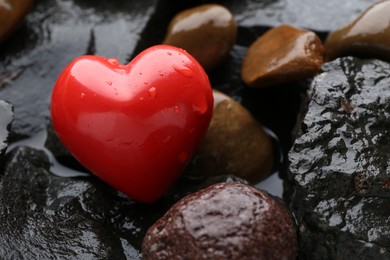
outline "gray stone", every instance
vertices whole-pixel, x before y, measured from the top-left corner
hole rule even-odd
[[[390,259],[390,82],[390,64],[377,60],[362,60],[348,56],[324,65],[322,74],[316,77],[313,83],[312,98],[298,136],[289,154],[291,186],[291,207],[297,217],[300,233],[300,258],[308,259]]]
[[[9,131],[13,118],[13,107],[10,103],[0,100],[0,165],[2,164],[3,158],[4,155],[8,145]]]

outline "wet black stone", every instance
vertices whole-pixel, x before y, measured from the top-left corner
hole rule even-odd
[[[390,259],[390,86],[390,64],[377,60],[364,60],[348,57],[336,60],[323,66],[324,73],[316,77],[313,83],[312,99],[308,107],[307,113],[302,123],[299,135],[289,154],[292,188],[291,192],[291,207],[297,216],[300,233],[300,258],[308,259]]]
[[[8,145],[8,142],[9,132],[13,118],[13,108],[11,104],[7,102],[0,100],[0,167],[2,164],[4,155]]]
[[[183,180],[163,198],[154,205],[145,205],[133,202],[92,176],[80,178],[63,178],[55,176],[50,172],[50,162],[46,154],[42,151],[24,146],[15,148],[6,155],[4,167],[0,175],[0,231],[0,258],[5,259],[140,259],[141,242],[148,228],[159,218],[180,198],[217,182],[235,180],[227,177],[196,181]]]

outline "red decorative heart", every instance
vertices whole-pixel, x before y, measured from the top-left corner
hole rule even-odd
[[[115,59],[108,59],[96,56],[81,56],[67,66],[59,77],[53,91],[51,103],[51,114],[54,127],[61,141],[78,160],[90,171],[113,187],[124,193],[134,200],[150,203],[155,201],[163,195],[177,180],[207,129],[211,119],[213,107],[213,95],[207,75],[197,61],[183,50],[168,45],[158,45],[145,50],[127,65],[122,65]]]

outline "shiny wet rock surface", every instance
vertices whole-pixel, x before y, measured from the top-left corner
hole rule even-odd
[[[351,56],[374,58],[390,61],[390,36],[390,18],[387,16],[390,11],[390,1],[381,1],[371,6],[358,17],[350,23],[341,28],[331,32],[328,36],[325,43],[328,59],[334,59],[337,57],[352,55]]]
[[[320,255],[326,259],[334,259],[338,257],[352,259],[388,259],[390,255],[390,228],[389,224],[390,216],[390,151],[389,147],[390,139],[390,64],[377,60],[364,60],[348,57],[339,59],[327,64],[323,68],[324,72],[314,79],[312,99],[308,107],[308,111],[301,125],[301,131],[289,154],[290,170],[293,186],[291,205],[297,217],[300,233],[300,256],[306,259],[314,259]]]
[[[186,197],[171,207],[169,211],[152,226],[146,234],[143,243],[142,251],[144,259],[246,259],[296,259],[297,253],[297,235],[293,219],[285,205],[268,194],[245,184],[234,182],[225,182],[216,184]]]
[[[0,168],[1,166],[3,161],[3,157],[5,153],[8,146],[9,131],[11,127],[11,124],[13,120],[13,106],[9,103],[5,101],[1,100],[0,101]]]

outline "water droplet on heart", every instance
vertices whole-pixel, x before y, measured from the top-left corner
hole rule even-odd
[[[81,99],[84,99],[86,95],[85,93],[81,93],[80,96]]]
[[[152,87],[148,89],[148,94],[150,98],[151,99],[153,100],[156,96],[157,95],[157,91],[155,87]]]
[[[205,96],[203,95],[198,95],[194,97],[192,105],[193,112],[199,115],[203,115],[207,111],[208,107],[207,101]]]
[[[144,100],[144,97],[139,97],[139,100],[142,101]]]
[[[188,154],[186,152],[182,152],[178,155],[178,159],[180,162],[184,162],[188,160]]]
[[[144,73],[140,72],[139,75],[142,75]]]
[[[168,55],[171,56],[172,56],[172,53],[171,52],[167,52]]]
[[[180,112],[180,110],[179,106],[175,106],[173,109],[175,113],[176,111],[176,113]]]
[[[106,61],[113,65],[118,65],[119,63],[119,61],[117,59],[113,58],[108,58],[110,59],[106,59],[108,60]]]
[[[193,71],[191,69],[184,65],[174,64],[173,67],[177,72],[187,77],[192,77],[193,75]]]
[[[163,72],[159,71],[159,76],[163,77],[164,76]]]
[[[149,83],[148,82],[144,82],[144,85],[148,85]]]
[[[110,87],[112,85],[112,81],[106,81],[106,82]]]
[[[169,134],[163,141],[164,144],[168,143],[168,141],[169,143],[172,138],[171,134],[170,136]]]

